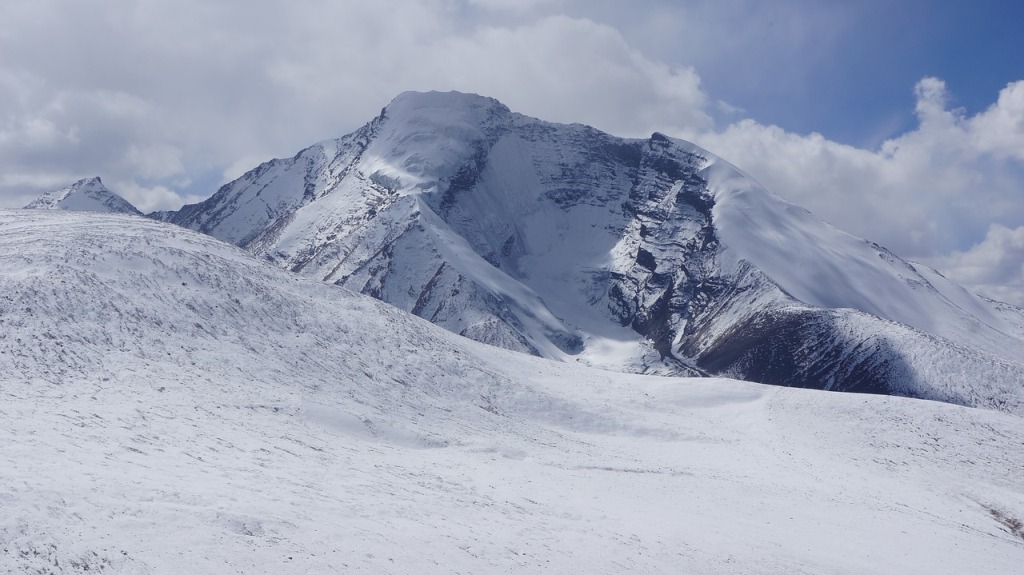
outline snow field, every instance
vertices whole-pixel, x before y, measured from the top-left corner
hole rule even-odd
[[[1024,518],[1024,421],[1015,415],[917,400],[775,388],[722,379],[684,379],[618,374],[519,355],[465,340],[379,302],[284,272],[211,238],[137,218],[93,214],[1,212],[0,234],[0,572],[25,573],[509,573],[667,573],[1010,573],[1024,560],[1024,540],[1001,518]]]

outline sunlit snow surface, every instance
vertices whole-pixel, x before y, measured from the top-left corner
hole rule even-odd
[[[208,237],[141,218],[73,213],[0,212],[0,573],[1014,573],[1024,561],[1024,539],[1013,520],[1024,518],[1024,419],[1012,415],[918,400],[776,388],[722,379],[673,379],[617,374],[543,360],[476,344],[374,300],[281,271]]]

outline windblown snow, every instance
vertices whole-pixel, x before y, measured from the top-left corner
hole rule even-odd
[[[668,573],[1012,573],[1024,559],[1024,475],[1024,425],[1017,415],[914,399],[781,388],[718,378],[682,379],[615,373],[527,356],[472,342],[371,298],[278,268],[218,240],[167,224],[130,216],[67,212],[6,211],[0,217],[0,571],[14,573]]]

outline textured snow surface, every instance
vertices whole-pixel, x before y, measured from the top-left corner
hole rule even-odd
[[[24,207],[27,209],[58,209],[76,211],[91,211],[120,213],[141,214],[132,204],[107,188],[98,177],[80,180],[67,187],[46,193]]]
[[[911,399],[780,388],[715,378],[687,379],[620,374],[539,359],[478,344],[369,298],[280,270],[212,238],[153,221],[118,215],[15,211],[0,216],[0,573],[814,573],[1013,573],[1024,560],[1020,520],[1024,518],[1024,419],[1008,414]]]

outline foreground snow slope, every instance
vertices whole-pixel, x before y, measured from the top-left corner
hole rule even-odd
[[[0,572],[25,573],[570,573],[1012,573],[1024,559],[1024,542],[1014,520],[1024,518],[1024,420],[1007,414],[910,399],[779,388],[722,379],[686,379],[617,374],[515,354],[466,340],[374,300],[281,271],[211,238],[141,218],[73,213],[0,211]]]
[[[1020,313],[993,305],[927,269],[904,261],[879,246],[846,234],[762,188],[739,170],[697,146],[658,134],[642,140],[617,138],[586,126],[555,124],[516,114],[494,99],[459,93],[404,93],[391,102],[378,117],[350,135],[311,146],[291,158],[268,161],[226,185],[205,201],[156,216],[235,244],[295,272],[371,295],[471,339],[549,358],[636,373],[726,376],[780,385],[913,396],[1024,413],[1024,322]]]

